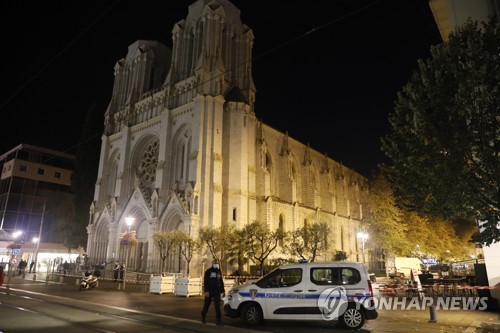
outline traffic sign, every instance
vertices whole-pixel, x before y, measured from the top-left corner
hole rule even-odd
[[[16,265],[17,263],[17,258],[14,257],[10,259],[10,265]]]
[[[20,255],[21,250],[17,248],[16,248],[12,250],[12,254],[15,255]]]

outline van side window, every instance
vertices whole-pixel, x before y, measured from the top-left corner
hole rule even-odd
[[[317,285],[338,285],[342,284],[340,278],[340,274],[339,268],[327,267],[318,267],[314,268],[311,268],[310,277],[311,275],[311,282]]]
[[[310,277],[311,275],[311,282],[317,285],[353,285],[359,283],[361,280],[361,276],[360,272],[356,269],[351,267],[317,267],[315,268],[311,268]]]
[[[259,287],[264,288],[274,288],[287,287],[292,286],[298,284],[302,281],[302,269],[298,268],[294,268],[292,269],[277,269],[261,279],[256,283]]]
[[[359,271],[353,268],[352,268],[345,267],[341,269],[342,284],[347,285],[353,285],[358,283],[361,281],[361,277]]]

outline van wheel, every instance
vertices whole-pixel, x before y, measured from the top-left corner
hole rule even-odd
[[[261,309],[259,305],[255,303],[248,303],[243,306],[241,310],[241,314],[240,316],[242,321],[248,326],[255,326],[261,324],[263,320],[263,314]]]
[[[365,317],[363,311],[359,309],[355,306],[349,306],[344,313],[340,318],[340,321],[343,326],[349,329],[353,330],[357,330],[361,328],[365,323]]]

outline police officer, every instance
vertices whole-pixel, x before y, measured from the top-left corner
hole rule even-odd
[[[202,322],[206,324],[206,314],[213,299],[216,315],[216,325],[222,325],[221,316],[221,296],[224,297],[225,296],[225,292],[222,274],[219,265],[219,261],[216,259],[214,259],[211,267],[206,270],[204,276],[204,305],[201,313],[202,317]]]

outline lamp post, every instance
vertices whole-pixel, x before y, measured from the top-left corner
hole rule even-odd
[[[43,225],[44,220],[44,216],[46,207],[46,205],[44,202],[42,213],[40,224],[39,232],[38,237],[34,237],[33,240],[34,243],[36,238],[36,242],[37,246],[36,245],[35,261],[33,275],[33,281],[37,280],[36,279],[36,275],[38,264],[38,258],[40,242]]]
[[[362,258],[364,265],[365,263],[365,242],[368,238],[368,233],[361,231],[360,230],[357,234],[357,236],[362,242]]]
[[[39,248],[39,240],[41,240],[37,237],[33,237],[32,240],[33,244],[36,244],[36,248],[33,261],[34,261],[33,272],[33,280],[36,280],[37,263]]]
[[[126,285],[127,265],[128,267],[129,251],[128,244],[130,241],[130,239],[127,239],[125,243],[124,242],[125,257],[123,280],[123,290],[125,290]],[[131,217],[127,217],[126,216],[125,221],[128,226],[128,233],[130,233],[130,231],[131,227],[135,220],[135,218]],[[130,238],[130,235],[127,236]]]

